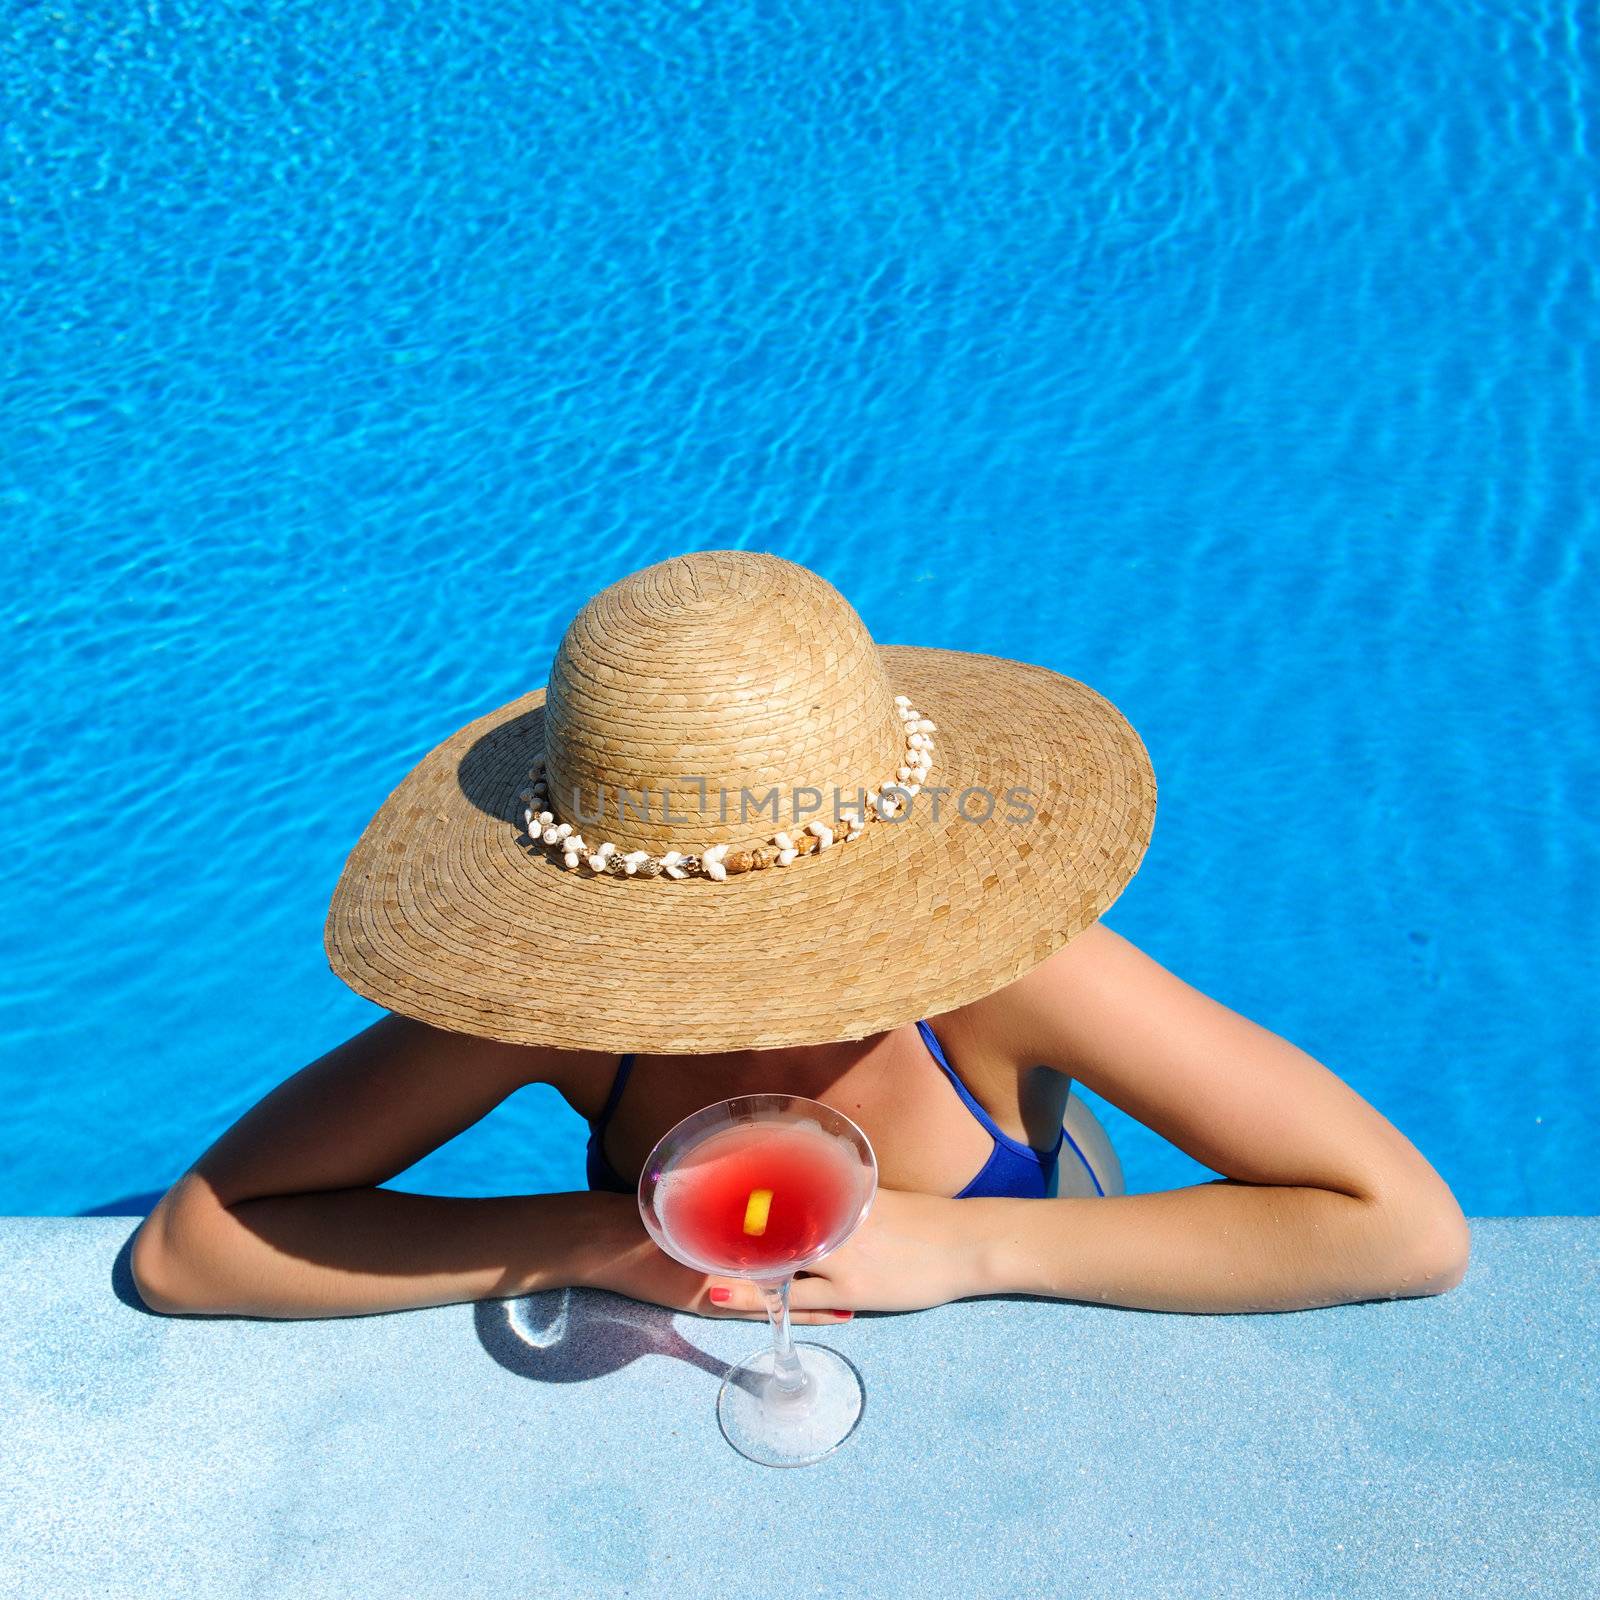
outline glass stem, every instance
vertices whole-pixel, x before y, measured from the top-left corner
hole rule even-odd
[[[792,1278],[785,1278],[780,1285],[764,1284],[760,1286],[774,1336],[774,1381],[780,1390],[790,1393],[797,1393],[805,1388],[808,1381],[793,1344],[789,1312],[789,1300]]]

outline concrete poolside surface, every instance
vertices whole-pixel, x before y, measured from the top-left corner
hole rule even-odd
[[[383,1317],[292,1323],[155,1318],[133,1304],[123,1251],[133,1219],[0,1219],[0,1595],[162,1597],[733,1595],[1457,1596],[1600,1595],[1600,1219],[1480,1219],[1466,1283],[1443,1297],[1272,1316],[1184,1317],[1036,1300],[984,1300],[802,1332],[848,1353],[867,1379],[868,1408],[856,1435],[822,1465],[785,1473],[752,1466],[725,1446],[712,1413],[722,1367],[762,1341],[762,1326],[677,1316],[600,1293],[561,1294]]]

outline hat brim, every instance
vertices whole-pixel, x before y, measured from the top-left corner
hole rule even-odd
[[[900,821],[873,823],[859,839],[790,864],[726,879],[643,880],[570,871],[525,838],[517,796],[543,746],[542,688],[473,721],[432,750],[388,797],[350,854],[331,901],[324,941],[333,972],[370,1001],[442,1028],[515,1043],[612,1052],[692,1053],[817,1043],[863,1037],[971,1002],[1020,976],[1095,922],[1133,877],[1150,839],[1157,797],[1153,771],[1140,737],[1110,702],[1081,682],[1038,666],[983,654],[906,646],[880,646],[889,683],[937,723],[935,783],[949,790],[937,807],[924,791]]]

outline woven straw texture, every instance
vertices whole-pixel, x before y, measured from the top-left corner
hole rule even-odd
[[[470,723],[432,750],[386,800],[350,854],[331,903],[324,939],[334,973],[376,1004],[444,1028],[512,1042],[612,1052],[692,1053],[855,1039],[966,1004],[1021,975],[1099,918],[1135,873],[1153,828],[1156,785],[1145,747],[1119,711],[1086,685],[1043,668],[989,655],[874,643],[848,601],[816,574],[771,554],[721,551],[678,557],[622,579],[583,606],[564,637],[546,685]],[[898,821],[875,821],[858,840],[728,880],[604,877],[569,870],[525,835],[518,796],[536,759],[545,758],[553,796],[574,796],[586,838],[654,851],[753,841],[792,821],[738,815],[740,792],[818,788],[829,821],[835,784],[847,799],[894,776],[903,743],[893,695],[902,694],[937,725],[931,784],[949,790],[938,803],[924,790]],[[615,801],[616,788],[656,795],[642,814]]]

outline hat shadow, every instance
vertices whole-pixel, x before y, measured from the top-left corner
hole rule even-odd
[[[731,1364],[688,1342],[673,1325],[673,1312],[602,1291],[562,1288],[514,1299],[478,1301],[474,1308],[474,1327],[482,1347],[497,1364],[516,1375],[542,1382],[560,1384],[582,1382],[611,1375],[644,1356],[657,1355],[686,1362],[722,1381]]]
[[[475,741],[459,760],[456,775],[461,794],[475,807],[497,821],[520,821],[516,796],[526,784],[532,753],[544,750],[544,711],[543,704],[508,718]]]

